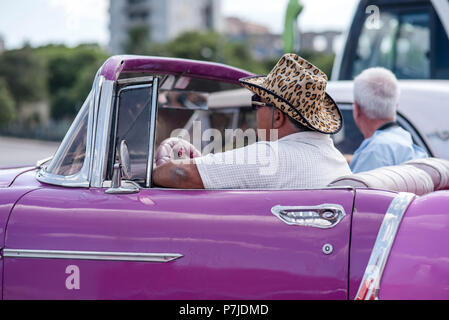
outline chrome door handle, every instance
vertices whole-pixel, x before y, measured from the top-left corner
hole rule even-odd
[[[340,205],[334,204],[323,204],[325,205],[307,207],[303,206],[294,206],[288,207],[279,205],[272,208],[272,214],[279,218],[280,220],[289,225],[296,226],[311,227],[323,229],[329,229],[334,227],[340,223],[346,215],[344,208]]]

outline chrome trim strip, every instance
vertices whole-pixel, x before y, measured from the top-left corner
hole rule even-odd
[[[137,83],[142,82],[152,82],[154,78],[153,76],[145,76],[147,77],[143,77],[131,78],[121,79],[117,80],[117,84],[120,85],[125,85]]]
[[[4,257],[13,258],[29,258],[52,259],[84,260],[120,261],[139,262],[159,262],[164,263],[176,260],[184,256],[180,254],[166,253],[134,253],[112,252],[96,252],[74,251],[41,250],[4,249],[3,253]]]
[[[49,157],[48,157],[44,159],[38,160],[35,165],[37,168],[41,168],[44,164],[52,160],[53,158],[53,156]]]
[[[116,143],[119,141],[116,141],[117,137],[118,124],[119,120],[120,96],[124,92],[130,90],[146,88],[153,90],[151,98],[152,98],[151,104],[152,104],[150,112],[150,126],[152,122],[151,113],[155,103],[156,103],[153,98],[154,92],[155,90],[157,93],[157,84],[158,78],[148,77],[154,82],[135,85],[127,86],[119,89],[117,93],[115,102],[114,107],[116,109],[114,123],[115,121],[115,125],[113,135],[114,142],[113,146],[114,150],[117,148]],[[152,131],[150,127],[150,142],[152,138]],[[103,183],[105,179],[103,179],[100,187],[103,187]],[[114,156],[116,151],[113,152]],[[111,116],[112,118],[112,111]],[[110,164],[113,165],[113,163]],[[153,135],[154,137],[154,132]],[[110,160],[112,159],[107,159]],[[106,166],[105,169],[106,171]]]
[[[93,151],[93,156],[91,161],[90,180],[90,186],[93,187],[100,188],[105,177],[107,165],[108,151],[110,135],[110,129],[112,121],[112,107],[115,83],[112,81],[104,81],[101,92],[101,96],[97,110],[97,122],[95,134],[95,141]]]
[[[381,226],[367,266],[363,278],[356,296],[356,300],[378,300],[379,289],[384,269],[389,257],[391,249],[393,245],[404,214],[413,200],[416,198],[416,195],[409,193],[399,193],[393,200],[385,215]]]
[[[153,85],[152,100],[152,104],[150,112],[150,125],[149,144],[149,148],[147,164],[146,188],[150,188],[152,181],[153,164],[155,145],[154,147],[155,138],[157,110],[158,92],[158,85],[159,79],[156,77],[154,80]]]
[[[272,214],[288,225],[295,226],[312,227],[322,229],[328,229],[333,228],[341,222],[346,215],[344,208],[340,205],[336,204],[325,204],[317,206],[295,206],[289,207],[277,205],[271,209]]]

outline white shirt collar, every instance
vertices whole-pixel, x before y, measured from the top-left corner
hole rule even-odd
[[[330,139],[330,135],[325,134],[318,132],[314,132],[310,131],[308,132],[301,132],[292,134],[279,139],[279,141],[302,141],[319,140],[321,141]]]

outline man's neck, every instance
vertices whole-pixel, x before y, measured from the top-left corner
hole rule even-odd
[[[393,119],[383,119],[377,120],[369,119],[368,121],[367,119],[367,124],[365,127],[365,128],[362,133],[363,134],[365,139],[368,139],[372,137],[376,131],[380,129],[383,126],[387,124],[396,121]]]
[[[309,131],[304,131],[293,129],[287,128],[289,129],[281,130],[283,129],[278,130],[278,135],[277,137],[279,140],[286,137],[291,135],[300,133],[305,132],[311,132]]]

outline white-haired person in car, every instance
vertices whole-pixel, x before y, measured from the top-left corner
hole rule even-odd
[[[400,127],[396,121],[400,94],[399,84],[394,74],[390,71],[384,68],[371,68],[366,70],[354,79],[354,110],[353,114],[355,122],[365,139],[350,161],[350,166],[353,173],[358,173],[373,170],[381,167],[398,165],[411,160],[428,157],[427,153],[421,148],[413,143],[410,133]]]
[[[186,161],[171,159],[154,169],[153,180],[155,184],[162,187],[188,189],[248,189],[261,190],[320,188],[325,187],[338,177],[350,174],[350,169],[344,157],[335,147],[330,135],[340,131],[342,124],[342,117],[339,108],[326,92],[327,76],[315,66],[295,54],[286,54],[278,63],[268,76],[260,76],[241,79],[240,83],[254,94],[252,103],[257,111],[257,124],[259,135],[259,141],[248,146],[221,153],[211,154]],[[268,158],[270,170],[267,170],[266,151],[277,156]],[[163,151],[166,146],[162,144],[157,153]],[[187,154],[193,155],[192,151],[187,150]]]

